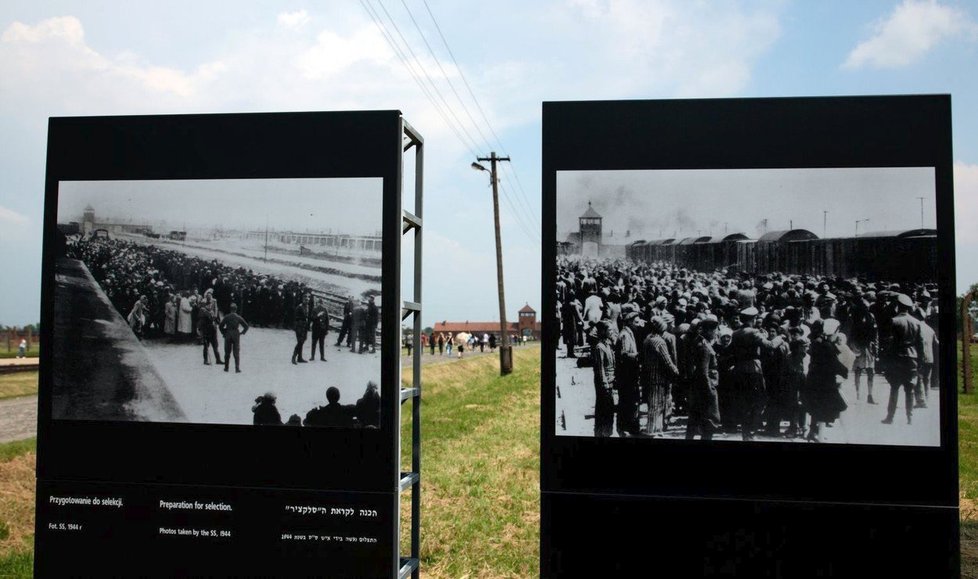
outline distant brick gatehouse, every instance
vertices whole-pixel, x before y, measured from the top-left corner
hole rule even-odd
[[[442,321],[434,324],[433,330],[436,335],[443,332],[455,334],[461,332],[480,335],[485,334],[499,334],[500,326],[499,321],[466,321],[462,322]],[[519,310],[517,322],[508,322],[509,332],[520,336],[526,336],[528,340],[540,340],[541,325],[536,319],[536,311],[527,304]]]

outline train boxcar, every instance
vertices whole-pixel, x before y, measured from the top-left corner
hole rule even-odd
[[[643,262],[663,262],[699,271],[725,269],[753,274],[763,274],[776,272],[850,278],[861,277],[870,280],[915,281],[936,279],[937,238],[935,229],[923,229],[871,232],[856,237],[820,239],[816,234],[802,228],[770,232],[753,241],[741,233],[715,237],[691,237],[680,240],[668,239],[635,242],[627,248],[628,258]]]

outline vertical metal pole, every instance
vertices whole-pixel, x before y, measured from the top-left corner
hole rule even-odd
[[[420,476],[421,470],[421,389],[422,385],[421,372],[423,351],[415,346],[413,364],[413,387],[418,390],[412,402],[412,471]],[[421,505],[421,484],[420,479],[412,486],[412,518],[411,541],[411,557],[418,560],[419,564],[412,573],[412,579],[420,579],[420,527]],[[414,299],[418,304],[422,303],[422,241],[423,227],[415,229],[414,250]],[[423,207],[423,144],[416,142],[415,149],[416,158],[415,179],[415,215],[421,220]],[[421,312],[416,312],[414,318],[414,339],[417,341],[422,331],[422,319]]]
[[[972,373],[970,355],[970,343],[972,326],[970,316],[969,307],[974,296],[973,292],[969,291],[965,295],[962,300],[961,308],[962,328],[962,372],[963,392],[967,394],[972,392]]]
[[[495,152],[491,152],[490,156],[491,166],[491,178],[492,182],[497,268],[497,276],[500,318],[500,367],[501,375],[509,375],[512,371],[512,353],[506,319],[504,288],[503,266],[501,248],[501,239],[498,194],[497,157]]]

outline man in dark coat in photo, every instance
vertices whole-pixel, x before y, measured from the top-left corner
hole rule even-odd
[[[291,360],[292,364],[303,363],[307,362],[302,356],[302,352],[305,341],[307,337],[309,326],[308,316],[309,302],[309,298],[307,295],[295,309],[294,322],[294,330],[296,339],[296,343]]]
[[[334,387],[329,387],[326,392],[327,406],[319,406],[310,410],[307,414],[303,424],[307,426],[346,427],[352,427],[355,425],[354,416],[355,408],[350,405],[343,405],[339,403],[340,397],[340,392],[338,388]]]
[[[343,316],[341,328],[335,346],[340,347],[345,337],[347,347],[352,347],[352,343],[355,338],[352,330],[353,322],[353,314],[356,304],[352,294],[344,305],[343,312]]]
[[[890,322],[891,351],[886,375],[891,388],[886,418],[881,422],[892,425],[898,401],[900,389],[904,389],[907,424],[911,424],[914,404],[914,392],[921,354],[925,346],[923,333],[920,327],[921,322],[909,314],[914,308],[914,302],[905,294],[901,293],[896,296],[896,308],[897,314]]]
[[[229,306],[229,312],[220,322],[219,328],[224,338],[224,371],[229,372],[230,357],[233,354],[235,365],[235,372],[240,374],[240,337],[247,333],[249,326],[245,320],[237,314],[237,305],[232,302]]]
[[[720,420],[717,390],[719,375],[717,357],[712,345],[716,338],[719,322],[716,316],[709,315],[702,319],[697,327],[697,333],[693,339],[688,359],[691,363],[688,399],[688,420],[686,434],[686,439],[693,439],[697,433],[704,440],[710,440],[720,427]]]
[[[254,425],[282,425],[281,416],[276,406],[277,397],[274,393],[270,392],[256,398],[252,411],[254,415],[253,422]]]
[[[370,380],[362,397],[356,402],[355,411],[360,426],[366,428],[380,428],[380,422],[381,402],[377,384]]]
[[[326,336],[328,335],[329,323],[329,316],[321,303],[315,307],[311,323],[312,335],[310,357],[309,361],[314,361],[317,347],[318,346],[321,361],[326,361],[324,353]]]

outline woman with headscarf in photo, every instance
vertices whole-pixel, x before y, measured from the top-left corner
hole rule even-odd
[[[146,324],[148,304],[148,297],[144,294],[139,297],[128,316],[127,320],[131,328],[137,337],[142,337],[143,329]]]
[[[807,439],[812,442],[822,442],[822,426],[839,418],[840,414],[848,408],[840,392],[840,385],[848,375],[849,369],[842,359],[843,348],[851,354],[845,343],[844,337],[837,333],[840,325],[837,320],[830,318],[825,320],[817,320],[813,323],[811,337],[809,371],[802,399],[805,409],[811,417],[810,428]]]
[[[177,313],[176,296],[169,292],[164,307],[164,320],[163,329],[164,333],[168,338],[172,338],[176,331],[176,319]]]
[[[189,297],[189,293],[185,289],[181,294],[177,316],[177,331],[178,335],[181,340],[189,340],[192,336],[192,318],[193,304]]]

